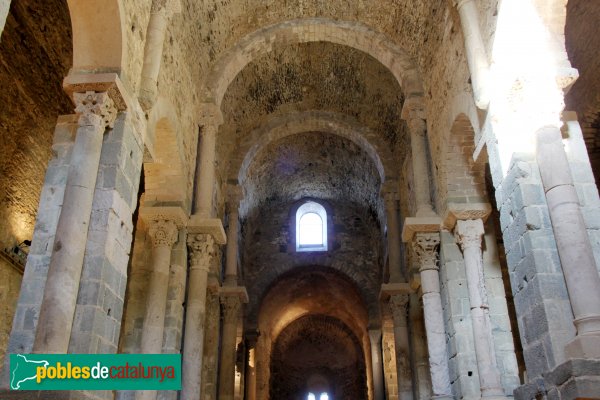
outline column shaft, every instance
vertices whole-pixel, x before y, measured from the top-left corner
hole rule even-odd
[[[410,118],[407,121],[411,137],[412,163],[414,179],[413,177],[413,183],[415,190],[415,200],[417,209],[416,213],[416,217],[432,215],[435,215],[432,209],[429,182],[430,183],[427,153],[426,121],[420,118]]]
[[[440,240],[439,233],[417,233],[413,242],[413,248],[419,260],[425,321],[433,395],[439,398],[452,398],[448,364],[448,356],[442,306],[441,302],[439,280],[439,271],[437,250]]]
[[[388,230],[387,229],[388,252],[390,282],[402,282],[403,280],[401,268],[400,241],[400,235],[398,219],[398,212],[396,206],[396,193],[385,193],[385,202]]]
[[[199,399],[201,392],[201,383],[205,330],[206,303],[208,275],[210,264],[210,259],[214,254],[214,240],[212,236],[207,234],[189,235],[187,243],[190,251],[190,263],[188,297],[186,304],[186,313],[182,367],[182,398],[189,399]]]
[[[479,25],[478,11],[476,3],[472,0],[457,0],[457,7],[458,9],[465,42],[465,46],[472,84],[474,98],[477,106],[482,109],[486,109],[489,103],[489,97],[487,93],[487,78],[489,74],[489,63]]]
[[[504,396],[495,353],[487,297],[487,291],[485,285],[481,247],[481,238],[484,233],[484,228],[482,219],[477,220],[457,221],[456,230],[456,236],[463,250],[470,302],[470,307],[477,362],[479,375],[480,387],[482,397],[497,396]]]
[[[226,246],[226,260],[225,283],[226,285],[237,286],[237,271],[238,249],[238,233],[239,225],[237,205],[230,210],[229,219],[229,223],[227,237],[228,238]]]
[[[116,115],[116,108],[107,93],[86,92],[73,94],[77,105],[76,112],[81,114],[70,163],[61,212],[59,218],[39,317],[33,351],[39,353],[66,353],[68,349],[82,268],[94,193],[98,171],[104,131],[108,125],[112,128]]]
[[[195,208],[195,212],[204,218],[208,218],[212,215],[214,182],[215,178],[215,151],[217,126],[210,124],[203,127],[201,140],[202,140],[200,151],[200,158],[198,162],[200,163],[199,178],[196,191]]]
[[[236,353],[237,351],[236,343],[237,337],[237,326],[241,301],[239,297],[235,295],[228,295],[221,298],[221,303],[223,307],[223,322],[221,352],[221,359],[219,371],[219,400],[233,400],[234,396],[235,382]]]
[[[374,400],[384,400],[385,396],[384,389],[384,382],[382,360],[383,360],[382,356],[381,343],[382,333],[380,329],[369,329],[369,336],[371,349],[373,384]]]
[[[428,365],[424,323],[423,318],[423,310],[421,304],[419,295],[413,292],[410,296],[409,315],[411,323],[412,337],[412,348],[414,356],[414,361],[417,395],[418,400],[429,400],[431,391],[431,382],[429,369]]]
[[[560,130],[553,126],[547,126],[537,131],[537,160],[545,192],[554,234],[575,320],[577,331],[575,339],[566,346],[566,356],[572,358],[600,358],[600,278],[596,265],[591,244],[571,176],[568,160],[565,153]]]
[[[162,353],[164,326],[169,278],[169,274],[172,246],[176,242],[178,232],[176,224],[172,221],[166,220],[156,220],[150,222],[149,235],[152,240],[152,259],[150,279],[146,296],[145,314],[141,339],[140,352],[146,354],[158,354]],[[147,400],[156,399],[157,391],[137,391],[135,400]]]
[[[400,295],[393,295],[390,297],[389,304],[393,317],[396,358],[398,385],[398,398],[401,400],[413,400],[412,385],[412,374],[410,364],[409,334],[407,320],[407,312],[408,294],[402,294]]]

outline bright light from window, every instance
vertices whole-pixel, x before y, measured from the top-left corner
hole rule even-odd
[[[329,400],[329,397],[327,393],[322,393],[320,396],[320,400]]]
[[[313,393],[309,393],[307,399],[308,400],[316,400],[316,398],[314,394]]]
[[[301,217],[299,222],[300,236],[299,235],[300,242],[300,246],[311,246],[317,245],[319,246],[323,244],[323,222],[321,218],[318,214],[310,212],[305,214]]]
[[[296,225],[296,251],[302,252],[317,251],[327,251],[327,213],[325,209],[321,204],[311,201],[307,201],[297,209],[295,221]]]

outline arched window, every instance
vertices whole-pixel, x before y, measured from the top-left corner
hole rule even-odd
[[[316,398],[314,394],[313,393],[309,393],[307,397],[307,400],[316,400]]]
[[[298,208],[296,215],[296,251],[327,251],[327,216],[326,211],[323,206],[315,202],[309,201]]]

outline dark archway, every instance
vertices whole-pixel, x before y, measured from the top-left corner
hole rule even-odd
[[[271,358],[270,399],[283,399],[306,400],[308,392],[313,392],[319,399],[319,393],[327,392],[330,398],[335,400],[367,398],[365,361],[359,340],[347,326],[338,319],[322,315],[308,315],[294,321],[284,329],[275,341]]]

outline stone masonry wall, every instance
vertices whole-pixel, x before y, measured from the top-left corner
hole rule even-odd
[[[295,237],[291,225],[295,223],[295,214],[291,213],[293,204],[274,202],[262,208],[243,222],[243,248],[242,262],[244,273],[244,280],[250,299],[247,309],[247,317],[249,321],[256,321],[260,301],[268,288],[280,275],[295,268],[314,266],[330,267],[345,274],[355,283],[363,298],[369,311],[369,317],[377,322],[379,313],[378,293],[381,282],[381,240],[376,217],[361,206],[332,201],[328,213],[328,227],[329,249],[325,252],[295,252]]]
[[[497,203],[499,207],[501,227],[506,247],[509,272],[526,367],[528,380],[531,381],[564,361],[564,345],[576,335],[572,321],[573,317],[566,287],[559,260],[537,164],[531,158],[524,155],[515,155],[505,179],[496,191]]]
[[[77,125],[75,116],[70,115],[60,117],[56,125],[53,145],[54,157],[50,162],[46,171],[45,182],[39,204],[35,230],[24,274],[11,332],[11,336],[7,348],[7,353],[26,353],[31,352],[35,334],[35,328],[42,299],[53,242],[64,193],[69,163]],[[7,383],[8,371],[6,363],[3,370],[2,381]]]

